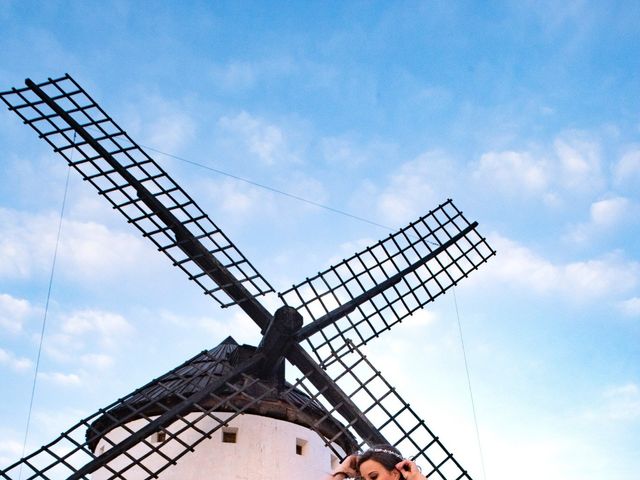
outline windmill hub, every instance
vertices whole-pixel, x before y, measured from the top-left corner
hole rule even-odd
[[[284,372],[282,368],[284,358],[290,346],[294,340],[294,334],[302,327],[303,321],[302,315],[294,308],[289,306],[282,306],[275,313],[257,350],[264,355],[264,359],[258,370],[257,375],[263,378],[276,377],[282,383],[284,379]]]
[[[277,324],[283,331],[287,330],[290,334],[295,332],[301,328],[303,323],[302,315],[294,308],[286,305],[281,307],[275,312],[274,319],[274,324]]]

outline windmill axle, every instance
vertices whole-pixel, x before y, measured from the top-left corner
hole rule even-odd
[[[283,306],[276,311],[258,348],[258,352],[260,352],[264,355],[264,359],[261,363],[257,372],[258,376],[265,378],[273,378],[274,376],[283,382],[284,378],[283,361],[286,354],[295,338],[295,333],[302,327],[303,319],[300,313],[294,308],[287,306]]]

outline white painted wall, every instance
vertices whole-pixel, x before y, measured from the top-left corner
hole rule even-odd
[[[205,440],[197,446],[194,452],[187,453],[175,466],[171,466],[158,476],[162,480],[287,480],[291,479],[320,480],[332,469],[333,454],[316,433],[309,429],[293,423],[255,415],[243,414],[230,421],[229,426],[214,432],[213,437]],[[152,471],[167,462],[157,453],[153,453],[141,462]],[[171,457],[184,449],[177,440],[172,440],[162,447],[161,451]],[[123,475],[129,480],[139,480],[148,476],[140,466],[134,466]],[[112,442],[117,443],[129,435],[122,426],[107,434]],[[138,459],[152,450],[148,446],[139,444],[127,453]],[[180,439],[189,445],[200,436],[192,428],[180,435]],[[121,455],[109,464],[117,470],[134,462]],[[237,432],[236,443],[222,443],[223,431],[231,429]],[[92,475],[92,480],[104,480],[110,477],[108,469],[103,467]],[[200,428],[209,429],[219,423],[209,417],[197,423]],[[146,425],[147,421],[137,420],[127,425],[134,431]],[[96,455],[108,449],[109,443],[102,439],[97,445]],[[166,429],[170,432],[177,432],[183,424],[179,420]],[[296,443],[303,444],[302,455],[296,453]],[[216,413],[218,417],[227,420],[231,415],[226,413]],[[188,418],[192,422],[197,416],[191,413]],[[157,441],[154,434],[148,441]]]

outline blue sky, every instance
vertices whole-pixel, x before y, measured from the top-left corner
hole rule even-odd
[[[451,197],[471,220],[476,220],[499,255],[424,313],[369,345],[367,354],[420,412],[476,480],[483,477],[455,308],[462,327],[487,479],[635,479],[640,456],[640,157],[640,5],[636,2],[373,2],[166,2],[0,2],[0,90],[68,72],[144,147],[176,179],[280,291],[390,233],[388,229],[284,196],[211,170],[218,170],[396,229]],[[257,343],[258,330],[235,309],[220,310],[118,217],[72,171],[50,301],[27,451],[55,437],[63,428],[231,334],[240,342]],[[20,457],[67,168],[61,161],[7,110],[0,117],[0,390],[0,464]]]

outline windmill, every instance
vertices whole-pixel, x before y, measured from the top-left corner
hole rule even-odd
[[[398,232],[278,294],[283,304],[273,315],[260,302],[258,298],[275,290],[177,183],[107,115],[73,78],[67,75],[37,84],[27,78],[25,87],[0,92],[3,102],[56,151],[117,210],[208,295],[224,307],[240,308],[261,330],[262,338],[258,346],[238,345],[231,337],[75,424],[56,439],[1,471],[0,479],[121,479],[280,478],[318,478],[337,460],[366,445],[391,443],[420,463],[429,479],[469,479],[466,471],[421,418],[363,354],[360,348],[451,288],[496,253],[450,199]],[[292,461],[282,460],[277,446],[290,440]],[[240,457],[242,439],[251,439],[254,450]],[[251,470],[252,454],[262,470]],[[305,451],[321,452],[305,459]],[[230,470],[227,464],[230,457],[235,465]]]

